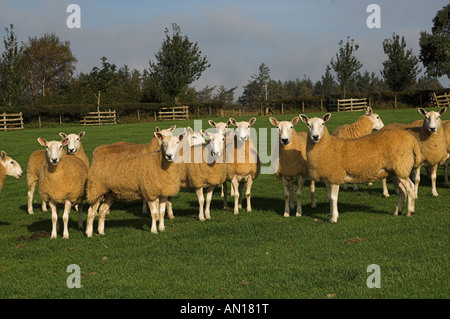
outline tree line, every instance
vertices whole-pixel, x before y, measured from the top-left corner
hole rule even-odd
[[[433,19],[433,26],[431,33],[421,32],[419,43],[421,49],[419,56],[415,56],[412,49],[408,49],[404,37],[394,33],[391,38],[384,40],[382,44],[386,57],[379,75],[374,72],[362,71],[363,66],[356,56],[359,46],[354,39],[347,38],[338,42],[338,50],[327,65],[320,80],[314,82],[306,75],[295,80],[282,81],[271,78],[269,66],[262,62],[257,73],[252,75],[245,86],[242,95],[236,98],[234,94],[237,87],[214,86],[196,90],[192,85],[210,65],[196,42],[192,42],[176,23],[172,23],[172,30],[165,29],[165,38],[160,49],[149,62],[149,68],[142,71],[130,68],[126,65],[119,67],[109,62],[107,57],[101,57],[98,65],[93,67],[91,72],[75,74],[77,60],[71,50],[69,41],[63,41],[54,33],[31,37],[25,42],[19,43],[12,24],[5,28],[4,49],[0,57],[0,105],[6,106],[41,105],[94,105],[98,108],[102,105],[111,105],[125,103],[207,103],[238,104],[244,107],[267,101],[279,101],[310,96],[334,96],[339,95],[343,97],[353,92],[371,92],[415,90],[437,90],[442,89],[437,77],[450,76],[450,4],[438,11]],[[425,74],[419,78],[420,71],[419,62],[425,67]]]

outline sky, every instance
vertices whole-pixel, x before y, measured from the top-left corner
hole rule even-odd
[[[199,90],[203,88],[223,85],[227,88],[237,87],[235,94],[236,100],[253,74],[257,74],[261,62],[269,66],[271,79],[285,81],[308,77],[314,82],[319,81],[327,66],[338,50],[338,42],[350,37],[360,46],[355,56],[364,64],[359,72],[374,72],[381,78],[382,62],[387,59],[382,47],[383,40],[392,37],[393,33],[404,36],[408,47],[418,56],[420,52],[419,39],[421,31],[431,32],[432,20],[438,10],[450,2],[441,0],[288,0],[229,0],[225,1],[209,0],[108,0],[0,0],[0,35],[5,36],[4,28],[13,23],[18,40],[26,42],[29,37],[40,36],[46,33],[55,33],[63,41],[70,41],[72,51],[77,60],[75,73],[91,71],[93,67],[101,65],[100,58],[104,56],[118,67],[125,65],[142,71],[149,68],[149,60],[155,61],[155,55],[163,42],[165,28],[171,29],[172,23],[177,23],[192,42],[197,42],[200,49],[211,65],[193,85]],[[71,13],[66,9],[72,3],[80,6],[81,28],[69,28],[65,22]],[[366,12],[369,4],[377,4],[380,9],[380,28],[369,28],[366,21],[373,12]],[[439,80],[446,87],[450,87],[450,81],[446,76]]]

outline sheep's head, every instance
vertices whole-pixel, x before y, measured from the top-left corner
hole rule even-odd
[[[223,151],[225,143],[225,136],[221,133],[211,133],[205,130],[202,130],[202,133],[205,138],[209,139],[208,148],[209,151],[210,149],[210,155],[214,158],[219,158],[223,153]]]
[[[298,115],[290,121],[284,121],[278,122],[275,118],[271,117],[269,119],[272,125],[276,126],[278,130],[279,136],[279,141],[281,145],[287,145],[291,142],[294,131],[295,133],[294,126],[294,125],[298,123],[299,119]]]
[[[172,132],[176,129],[176,125],[173,125],[173,126],[167,129],[162,129],[162,131],[159,127],[155,127],[155,133],[158,132],[162,134],[164,136],[172,136]],[[162,142],[163,141],[158,139],[158,140],[160,146]]]
[[[212,127],[216,128],[217,133],[222,133],[225,137],[229,131],[228,129],[229,125],[232,125],[230,118],[226,123],[224,122],[215,123],[214,121],[210,120],[208,122]]]
[[[155,132],[154,135],[160,142],[163,150],[164,158],[169,162],[173,162],[179,150],[179,145],[182,140],[183,140],[184,136],[184,134],[180,134],[179,136],[165,136],[160,132]]]
[[[185,128],[185,132],[184,133],[186,136],[188,143],[189,146],[201,145],[201,144],[205,143],[205,140],[202,135],[198,132],[193,131],[193,129],[189,126]]]
[[[67,146],[67,153],[72,155],[76,153],[81,147],[81,139],[85,134],[84,130],[77,135],[78,134],[72,134],[66,135],[65,133],[61,132],[59,134],[62,138],[66,138],[68,139]]]
[[[236,122],[236,120],[232,118],[229,119],[229,120],[231,124],[235,126],[236,127],[235,132],[235,137],[236,135],[238,141],[242,143],[246,142],[248,139],[250,135],[250,127],[255,123],[256,119],[257,118],[251,118],[248,122],[246,121]]]
[[[425,119],[424,120],[423,125],[428,131],[428,132],[432,134],[437,132],[439,130],[441,123],[441,115],[445,113],[446,109],[444,106],[439,112],[433,111],[428,112],[423,109],[424,108],[419,108],[418,110],[420,114],[424,115]]]
[[[46,140],[42,138],[38,138],[37,141],[38,139],[39,144],[46,147],[46,155],[49,162],[53,165],[57,165],[61,159],[63,157],[64,153],[63,147],[68,144],[68,140],[69,139],[65,138],[61,141],[46,141]]]
[[[330,119],[331,115],[332,114],[328,113],[323,116],[323,118],[317,118],[317,117],[310,119],[305,115],[303,114],[300,115],[300,119],[306,124],[307,124],[308,130],[308,135],[312,142],[317,143],[320,141],[323,136],[324,132],[325,123]]]
[[[373,111],[371,107],[368,107],[366,111],[365,115],[368,116],[373,123],[373,129],[375,130],[379,130],[383,128],[384,126],[384,124],[380,117],[377,113],[373,113]]]
[[[23,174],[23,172],[19,163],[10,157],[7,156],[6,152],[2,151],[1,152],[1,156],[0,161],[1,165],[5,168],[6,174],[6,175],[14,177],[17,179],[21,178]]]

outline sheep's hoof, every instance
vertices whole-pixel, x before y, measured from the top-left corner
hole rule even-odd
[[[285,212],[284,215],[285,218],[291,217],[290,216],[289,212]]]
[[[337,223],[337,219],[330,218],[329,222],[332,223]]]
[[[438,197],[439,196],[437,192],[433,192],[435,193],[432,193],[433,197]]]
[[[302,213],[298,212],[296,213],[296,217],[301,217],[302,215]]]

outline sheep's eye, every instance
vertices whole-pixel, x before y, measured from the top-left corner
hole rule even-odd
[[[14,161],[11,161],[10,164],[14,165]]]
[[[293,129],[293,126],[291,126],[290,129]]]

